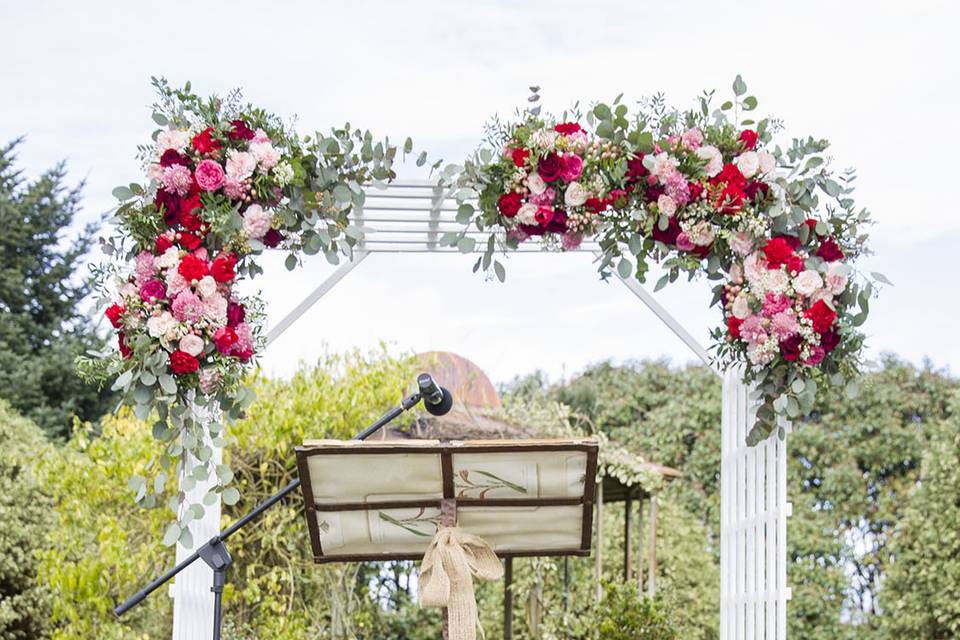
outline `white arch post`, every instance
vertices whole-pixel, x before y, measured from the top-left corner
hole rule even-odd
[[[786,585],[786,520],[790,507],[786,499],[786,443],[773,439],[753,448],[744,444],[750,423],[750,399],[737,371],[723,375],[721,495],[721,640],[786,640],[785,606],[790,593]],[[274,341],[371,253],[461,253],[457,248],[439,245],[443,234],[460,232],[463,226],[455,221],[458,205],[451,192],[434,181],[404,180],[365,190],[366,204],[353,210],[353,223],[364,228],[365,236],[355,249],[353,256],[319,284],[307,297],[268,332],[267,345]],[[178,577],[170,592],[175,598],[173,640],[207,640],[212,624],[213,597],[210,591],[212,571],[200,562],[190,572]],[[712,367],[707,350],[639,283],[631,278],[619,278],[703,363]],[[219,530],[219,503],[195,524],[194,541],[205,541]],[[599,253],[597,243],[585,241],[577,251]],[[533,243],[519,246],[517,252],[541,252]],[[472,228],[466,234],[480,241],[486,236]]]

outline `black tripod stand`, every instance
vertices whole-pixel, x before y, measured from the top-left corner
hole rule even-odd
[[[141,602],[150,594],[200,558],[214,571],[212,591],[214,595],[214,613],[213,640],[221,640],[222,594],[224,588],[227,568],[232,564],[232,558],[225,544],[226,540],[240,529],[258,517],[300,486],[299,477],[267,499],[218,535],[214,537],[177,565],[152,581],[145,587],[113,610],[118,617]],[[390,422],[423,400],[427,411],[434,415],[442,415],[448,412],[452,405],[452,396],[445,388],[438,387],[429,374],[421,374],[417,379],[419,391],[403,399],[400,404],[355,436],[354,440],[364,440]]]

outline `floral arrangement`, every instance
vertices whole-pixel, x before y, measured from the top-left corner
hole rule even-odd
[[[597,242],[603,278],[615,268],[620,277],[645,280],[651,261],[664,270],[656,290],[685,273],[715,281],[713,304],[720,305],[724,324],[713,332],[715,356],[721,367],[742,366],[747,380],[756,383],[760,408],[747,441],[755,443],[777,430],[777,415],[794,419],[811,413],[818,384],[844,385],[854,395],[863,336],[857,328],[865,321],[877,282],[888,283],[881,274],[862,274],[852,264],[866,252],[868,212],[856,209],[852,196],[853,172],[834,173],[823,154],[829,143],[811,138],[794,140],[784,149],[773,140],[782,127],[778,120],[742,118],[758,106],[739,76],[733,85],[734,99],[712,109],[712,92],[700,97],[699,108],[683,112],[667,108],[661,96],[642,103],[634,117],[618,97],[612,105],[596,104],[585,115],[575,110],[558,120],[540,113],[536,86],[529,107],[513,123],[488,126],[488,143],[461,166],[449,166],[444,174],[458,186],[458,220],[468,226],[463,231],[447,234],[441,241],[467,252],[475,249],[475,237],[465,235],[470,225],[490,234],[474,270],[492,268],[501,281],[506,271],[494,255],[537,237],[547,249],[572,250],[588,237]]]
[[[261,273],[255,258],[268,248],[286,251],[289,270],[298,265],[299,255],[322,252],[334,263],[350,252],[362,233],[347,221],[352,206],[363,201],[360,184],[393,179],[392,163],[397,150],[388,141],[375,143],[368,132],[344,128],[302,139],[275,116],[240,101],[240,94],[202,99],[186,88],[177,91],[155,78],[159,98],[152,119],[160,126],[150,144],[139,148],[147,183],[118,187],[113,193],[121,202],[114,219],[119,233],[102,244],[114,261],[99,271],[102,293],[111,301],[104,312],[117,333],[117,351],[79,360],[80,372],[95,380],[115,379],[113,386],[141,420],[154,419],[153,434],[165,447],[152,469],[151,483],[143,474],[130,481],[138,503],[149,506],[161,505],[168,478],[179,478],[181,489],[166,502],[177,516],[166,532],[165,542],[190,544],[188,522],[203,515],[203,504],[187,504],[184,493],[200,480],[217,479],[214,487],[202,503],[211,504],[219,492],[228,505],[240,497],[236,489],[228,486],[233,475],[228,465],[212,463],[212,446],[225,444],[221,415],[229,421],[238,418],[255,395],[242,384],[263,344],[263,314],[257,299],[239,296],[237,282]],[[185,452],[194,458],[188,468]]]

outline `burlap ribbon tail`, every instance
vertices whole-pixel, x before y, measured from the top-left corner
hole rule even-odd
[[[485,580],[499,580],[503,575],[503,567],[490,545],[480,537],[465,532],[457,527],[439,527],[422,561],[419,583],[419,601],[421,607],[446,607],[448,612],[449,640],[476,640],[479,621],[473,581],[474,577]]]

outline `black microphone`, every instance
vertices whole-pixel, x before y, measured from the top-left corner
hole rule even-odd
[[[443,416],[451,410],[453,402],[453,395],[446,389],[439,386],[430,374],[423,373],[417,376],[417,382],[419,390],[424,402],[424,407],[429,414],[436,416]]]

